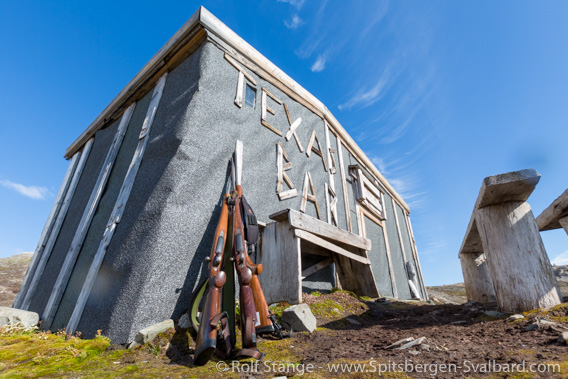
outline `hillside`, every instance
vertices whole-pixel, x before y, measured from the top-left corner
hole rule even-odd
[[[18,291],[30,261],[33,253],[24,253],[5,258],[0,258],[0,306],[4,306],[11,307]]]

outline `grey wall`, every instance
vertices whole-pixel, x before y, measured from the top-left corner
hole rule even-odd
[[[392,200],[386,193],[384,196],[387,221],[385,224],[388,236],[393,269],[394,271],[398,297],[402,299],[411,299],[412,297],[408,282],[408,278],[404,261],[403,253],[400,242],[397,229]]]
[[[118,121],[106,128],[100,130],[96,133],[94,142],[63,223],[61,229],[34,295],[30,304],[29,310],[42,314],[52,291],[54,285],[71,244],[80,221],[107,154],[108,151],[118,127]]]
[[[126,131],[125,135],[106,185],[84,241],[72,274],[59,306],[52,325],[52,329],[64,329],[72,313],[84,283],[94,256],[97,251],[111,214],[139,140],[139,136],[151,97],[151,91],[137,103]],[[94,292],[93,297],[98,295]]]
[[[371,249],[368,254],[371,264],[372,269],[379,292],[381,296],[393,296],[393,292],[389,270],[386,246],[382,227],[365,216],[365,224],[367,237],[372,241]]]

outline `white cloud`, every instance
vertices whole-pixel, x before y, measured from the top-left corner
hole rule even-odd
[[[305,1],[306,0],[276,0],[279,2],[287,3],[293,6],[299,10],[300,9],[301,9]]]
[[[50,194],[49,190],[45,187],[31,186],[27,186],[7,180],[0,180],[0,185],[6,188],[11,189],[27,197],[34,199],[40,200],[44,200],[46,196]]]
[[[346,109],[350,109],[359,104],[363,108],[369,106],[373,104],[377,101],[384,96],[384,90],[390,76],[387,69],[383,73],[377,82],[372,88],[365,91],[361,91],[357,92],[354,96],[345,103],[338,106],[339,110]]]
[[[320,55],[311,67],[311,71],[314,72],[320,72],[325,69],[326,61],[326,55]]]
[[[567,251],[563,253],[554,258],[551,262],[554,265],[560,266],[563,265],[568,265],[568,251]]]
[[[389,171],[387,170],[387,166],[384,159],[374,155],[369,155],[369,157],[371,161],[379,170],[383,175],[385,175],[389,174]]]
[[[296,29],[300,26],[304,24],[304,22],[298,15],[294,15],[291,21],[284,21],[285,24],[287,28],[292,29]]]

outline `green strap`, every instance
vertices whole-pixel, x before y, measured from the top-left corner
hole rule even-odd
[[[199,333],[199,322],[197,318],[198,308],[201,301],[205,293],[209,286],[209,278],[207,278],[198,286],[198,290],[192,300],[190,307],[190,313],[189,311],[191,323],[195,333]]]

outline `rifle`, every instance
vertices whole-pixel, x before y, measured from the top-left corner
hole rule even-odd
[[[209,361],[214,352],[223,359],[232,356],[241,356],[262,359],[263,355],[256,347],[256,335],[274,333],[283,338],[281,326],[277,323],[275,315],[268,308],[258,277],[262,272],[262,265],[254,264],[248,254],[248,249],[255,251],[258,238],[258,227],[255,215],[243,196],[241,184],[243,146],[241,141],[237,141],[235,154],[232,160],[233,192],[228,181],[220,215],[210,256],[205,259],[209,262],[209,278],[199,288],[192,301],[190,311],[192,323],[197,335],[194,361],[195,365],[202,365]],[[232,263],[234,263],[238,277],[240,293],[242,341],[242,349],[233,354],[235,342],[234,323],[234,284]],[[210,290],[206,297],[200,324],[197,320],[197,308],[203,295],[209,286]],[[224,351],[216,346],[219,339],[226,345]]]

